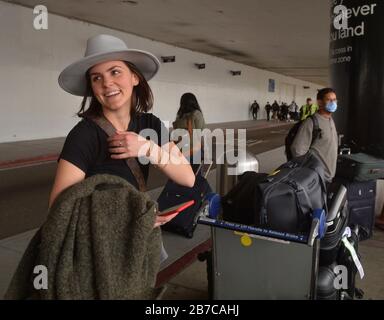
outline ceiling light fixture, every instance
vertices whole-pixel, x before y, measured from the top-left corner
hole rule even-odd
[[[132,5],[136,5],[139,3],[136,1],[128,0],[124,0],[120,2]]]
[[[242,72],[240,70],[238,71],[231,71],[231,74],[234,76],[240,76]]]
[[[195,65],[198,69],[202,70],[200,69],[205,69],[206,67],[205,63],[195,63]]]
[[[163,63],[171,63],[175,62],[175,56],[162,56],[161,59]]]

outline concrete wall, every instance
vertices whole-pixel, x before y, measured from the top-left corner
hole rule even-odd
[[[0,87],[1,93],[0,142],[38,139],[65,136],[78,120],[74,115],[78,109],[81,99],[67,94],[57,85],[57,78],[61,70],[70,63],[83,56],[87,39],[91,36],[102,33],[114,35],[123,39],[129,47],[150,51],[157,56],[176,55],[176,63],[163,64],[159,75],[150,84],[155,94],[155,104],[153,112],[163,120],[173,121],[177,110],[180,97],[184,92],[192,92],[196,94],[203,110],[207,123],[244,120],[249,119],[248,107],[255,98],[263,107],[267,101],[280,100],[280,89],[285,96],[288,88],[293,85],[297,104],[302,105],[308,96],[315,97],[316,91],[320,86],[207,55],[183,49],[102,27],[49,14],[48,30],[34,30],[33,25],[33,13],[32,9],[11,4],[0,1],[0,40],[1,44],[0,57]],[[276,93],[268,93],[268,79],[276,80]],[[236,78],[230,74],[230,70],[242,70],[242,76]],[[206,63],[206,70],[198,70],[193,63]],[[311,86],[304,90],[303,86]],[[262,117],[266,117],[263,109]]]

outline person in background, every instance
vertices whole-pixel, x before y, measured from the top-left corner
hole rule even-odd
[[[267,121],[270,121],[270,114],[272,110],[272,107],[268,101],[265,107],[266,112],[267,116]]]
[[[173,129],[184,129],[188,131],[190,140],[189,148],[187,148],[187,154],[184,155],[191,161],[192,168],[195,173],[200,164],[203,157],[203,146],[202,142],[198,143],[193,141],[193,130],[198,129],[203,130],[206,126],[203,114],[200,106],[196,97],[193,93],[184,93],[181,97],[180,101],[180,105],[176,117],[176,119],[173,123]],[[196,159],[200,160],[199,163],[193,163],[192,159]],[[195,154],[199,154],[196,156]]]
[[[314,114],[318,121],[321,132],[320,136],[312,143],[312,138],[314,125],[312,119],[308,118],[301,125],[291,146],[291,150],[293,157],[297,157],[302,156],[309,152],[313,152],[323,162],[325,170],[325,177],[328,183],[330,183],[335,175],[338,155],[338,136],[335,124],[332,116],[337,110],[337,99],[335,91],[331,88],[320,89],[317,95],[317,99],[319,107],[319,111]]]
[[[311,98],[308,98],[305,105],[302,106],[300,110],[300,120],[304,120],[308,117],[313,115],[319,110],[319,106],[318,105],[313,103]]]
[[[259,109],[260,111],[260,107],[256,100],[255,99],[252,105],[251,104],[250,110],[252,114],[253,120],[257,120]]]
[[[289,110],[290,120],[295,121],[296,119],[296,112],[298,108],[298,107],[295,101],[291,101],[293,102],[289,105]]]
[[[294,109],[295,114],[294,119],[295,121],[299,121],[300,119],[299,107],[295,102],[295,111]]]
[[[278,119],[278,115],[280,110],[280,107],[277,101],[275,100],[273,104],[272,105],[272,110],[273,112],[272,119],[276,120]]]
[[[288,121],[289,108],[288,104],[284,102],[281,107],[281,120],[284,121]]]

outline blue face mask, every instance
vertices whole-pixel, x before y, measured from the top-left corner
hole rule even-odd
[[[336,112],[338,105],[337,107],[337,102],[335,101],[331,101],[329,102],[328,102],[326,106],[326,110],[331,113],[332,113]]]

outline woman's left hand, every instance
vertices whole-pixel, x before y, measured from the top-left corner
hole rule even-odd
[[[167,216],[157,215],[155,221],[154,228],[158,227],[167,223],[177,216],[178,215],[177,211],[176,213]]]
[[[124,159],[132,157],[141,157],[146,156],[150,147],[150,141],[135,133],[135,132],[117,131],[114,136],[108,138],[109,150],[111,154],[111,158],[116,159]]]

